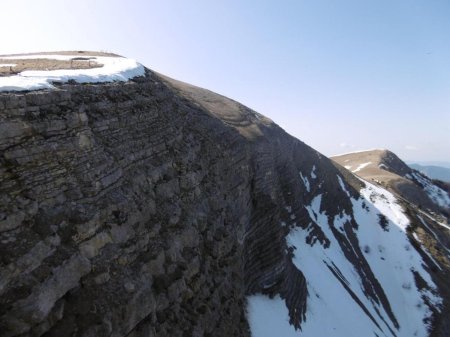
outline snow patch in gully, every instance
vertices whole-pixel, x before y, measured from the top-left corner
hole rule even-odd
[[[424,268],[424,262],[420,255],[410,243],[406,231],[410,223],[393,194],[365,181],[365,187],[360,191],[361,197],[357,199],[350,198],[352,206],[352,215],[344,211],[330,219],[325,209],[321,211],[322,195],[316,195],[309,205],[304,206],[308,213],[310,222],[306,229],[298,228],[291,230],[286,239],[288,246],[293,247],[293,263],[305,276],[309,293],[307,304],[306,319],[301,326],[301,330],[296,330],[289,323],[289,316],[285,301],[279,297],[270,298],[259,293],[248,297],[248,319],[253,337],[284,336],[331,336],[338,337],[385,336],[396,337],[427,336],[432,313],[430,305],[439,311],[442,301],[430,276]],[[313,238],[317,225],[323,233],[326,241]],[[343,180],[338,175],[338,182],[343,191],[350,197]],[[305,187],[309,187],[309,182],[301,175]],[[427,285],[418,287],[418,283]]]

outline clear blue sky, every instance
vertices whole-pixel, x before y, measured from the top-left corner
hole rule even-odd
[[[450,161],[450,0],[345,0],[249,1],[177,0],[146,1],[84,0],[69,1],[5,0],[0,2],[2,17],[0,21],[0,54],[19,52],[74,49],[112,51],[138,60],[148,67],[175,78],[207,88],[235,99],[271,118],[290,133],[327,155],[369,148],[389,148],[406,160],[433,160]]]

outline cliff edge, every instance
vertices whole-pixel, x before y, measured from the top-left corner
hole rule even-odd
[[[392,195],[360,180],[351,173],[285,132],[269,119],[230,99],[203,89],[171,79],[145,68],[109,80],[95,81],[100,70],[94,67],[96,73],[84,81],[80,74],[62,74],[57,80],[46,73],[43,87],[0,91],[0,336],[256,336],[275,335],[267,327],[273,326],[292,335],[319,336],[336,331],[336,336],[346,336],[350,320],[361,322],[351,330],[358,334],[374,333],[379,336],[445,335],[449,326],[442,318],[448,310],[448,300],[439,281],[450,272],[445,254],[436,262],[407,229],[411,220]],[[341,317],[338,313],[344,302],[351,315]],[[276,314],[265,320],[266,309],[278,307]],[[402,269],[398,277],[391,276],[396,267]],[[404,313],[405,298],[412,311]]]

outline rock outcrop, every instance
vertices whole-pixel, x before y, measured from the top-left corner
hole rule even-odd
[[[147,77],[123,84],[85,85],[62,85],[58,90],[0,95],[1,141],[1,227],[0,330],[2,336],[34,335],[121,336],[246,335],[242,253],[245,229],[249,221],[250,184],[249,151],[245,146],[229,146],[234,142],[241,143],[239,134],[192,104],[176,96],[156,75],[148,73]]]
[[[17,93],[0,93],[0,336],[250,336],[246,313],[246,297],[258,293],[283,299],[287,306],[291,325],[299,330],[306,318],[308,295],[307,279],[293,261],[294,252],[285,239],[292,229],[308,230],[307,244],[330,246],[330,239],[319,225],[311,222],[311,213],[305,205],[311,205],[321,194],[322,210],[330,219],[352,212],[351,197],[357,199],[363,183],[346,170],[286,133],[270,120],[234,101],[206,90],[173,80],[148,70],[145,75],[124,83],[82,84],[58,84],[57,89]],[[345,226],[345,234],[333,232],[340,240],[342,250],[364,280],[362,286],[367,296],[386,312],[393,327],[396,323],[389,301],[366,260],[353,230],[359,225],[350,220]],[[340,270],[330,265],[330,269],[338,279]]]
[[[177,90],[156,74],[148,72],[147,76],[125,84],[81,85],[62,85],[56,90],[0,95],[1,127],[1,273],[1,336],[34,335],[124,336],[249,335],[244,312],[246,293],[260,290],[274,283],[299,311],[304,310],[306,291],[301,273],[290,265],[285,251],[284,234],[274,224],[280,216],[277,198],[283,197],[282,185],[295,178],[284,175],[282,183],[279,172],[293,156],[318,156],[315,152],[284,133],[269,120],[226,98],[204,91],[206,104],[217,105],[210,109],[197,101],[180,96]],[[303,285],[304,291],[298,291],[297,284]]]

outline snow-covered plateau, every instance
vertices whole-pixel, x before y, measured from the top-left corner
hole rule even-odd
[[[44,89],[54,89],[53,82],[63,82],[74,81],[78,83],[100,83],[118,81],[127,81],[132,78],[144,75],[145,71],[144,67],[134,60],[122,57],[114,56],[95,56],[83,55],[83,59],[89,59],[102,66],[98,67],[85,69],[69,69],[47,70],[29,70],[23,71],[16,75],[6,76],[0,77],[0,92],[5,91],[24,91]],[[63,61],[70,61],[79,58],[79,55],[56,55],[28,55],[1,57],[2,60],[39,59],[43,59]],[[0,67],[7,66],[15,66],[15,64],[0,64]]]

